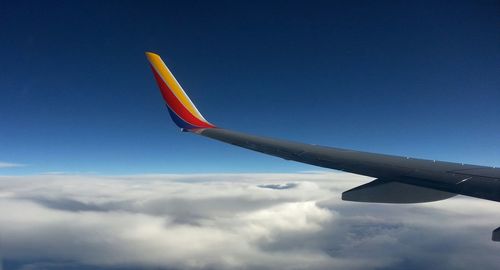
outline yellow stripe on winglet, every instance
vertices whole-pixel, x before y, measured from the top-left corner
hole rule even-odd
[[[162,60],[160,56],[154,53],[146,52],[146,55],[149,61],[160,76],[178,99],[186,108],[190,112],[196,117],[203,121],[207,122],[198,110],[190,99],[186,94],[181,86],[175,78],[171,72]]]

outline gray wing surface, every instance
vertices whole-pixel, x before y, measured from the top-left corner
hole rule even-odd
[[[195,129],[190,131],[203,136],[259,152],[285,159],[313,165],[378,178],[376,180],[343,193],[342,199],[352,201],[388,203],[414,203],[441,200],[460,194],[495,201],[500,201],[500,169],[491,167],[411,158],[349,150],[345,149],[313,145],[251,135],[219,128],[209,128],[205,129]]]

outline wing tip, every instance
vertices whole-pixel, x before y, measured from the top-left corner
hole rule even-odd
[[[182,129],[189,130],[199,128],[215,128],[216,126],[207,121],[196,108],[195,106],[173,76],[157,53],[146,51],[145,53],[146,57],[150,63],[152,70],[161,92],[166,103],[171,117],[175,124]],[[170,78],[170,86],[167,81],[164,77]],[[177,87],[175,93],[172,89],[172,86]]]
[[[148,57],[152,56],[156,56],[159,57],[159,55],[157,53],[149,51],[145,51],[145,55]]]
[[[154,52],[148,51],[147,52],[146,50],[145,55],[147,59],[150,63],[151,65],[155,65],[153,64],[155,59],[158,60],[158,59],[162,60],[161,59],[160,55]]]

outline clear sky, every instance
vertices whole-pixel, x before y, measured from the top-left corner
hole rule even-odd
[[[331,146],[432,159],[500,166],[500,5],[499,1],[453,2],[429,1],[365,1],[303,1],[181,1],[177,2],[75,1],[38,1],[17,3],[5,0],[0,5],[0,160],[1,174],[35,174],[47,172],[91,173],[108,174],[222,172],[291,172],[317,169],[311,166],[281,160],[181,132],[171,122],[144,55],[145,50],[159,53],[205,117],[218,126],[251,133]],[[25,164],[16,168],[4,163]]]

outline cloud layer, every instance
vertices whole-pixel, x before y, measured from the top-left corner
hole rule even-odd
[[[491,231],[500,225],[500,206],[493,202],[460,197],[445,201],[416,205],[391,205],[342,202],[339,198],[341,192],[371,179],[343,173],[311,172],[294,174],[231,174],[119,176],[113,177],[54,175],[11,177],[0,177],[0,241],[4,268],[41,269],[151,268],[156,269],[419,269],[430,267],[444,269],[468,269],[479,266],[483,269],[495,269],[500,261],[500,245],[490,241]]]

